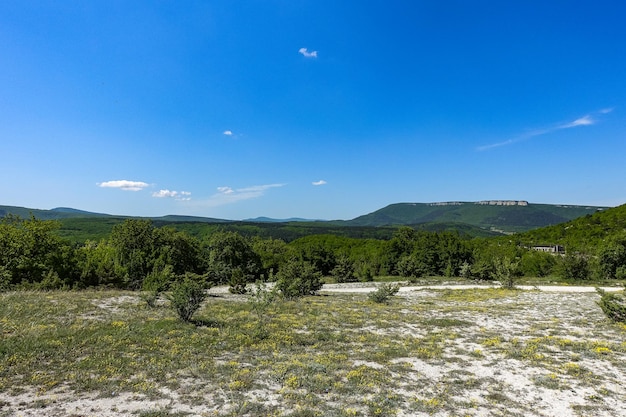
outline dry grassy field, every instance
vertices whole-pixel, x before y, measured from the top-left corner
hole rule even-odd
[[[596,302],[600,297],[592,292],[551,292],[527,290],[405,288],[387,304],[372,303],[363,292],[330,293],[267,305],[251,302],[247,297],[218,293],[208,299],[196,316],[196,324],[181,323],[164,299],[154,309],[147,306],[138,293],[114,291],[0,293],[0,416],[392,416],[626,416],[626,327],[607,321]]]

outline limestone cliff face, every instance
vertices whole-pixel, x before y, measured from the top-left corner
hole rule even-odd
[[[466,204],[488,205],[501,206],[528,206],[529,203],[527,201],[519,200],[483,200],[485,201],[471,202],[462,202],[458,201],[442,202],[438,202],[426,203],[430,206],[460,206]]]
[[[519,200],[486,200],[484,201],[480,201],[475,203],[475,204],[482,205],[486,205],[507,206],[527,206],[528,202],[527,201]]]
[[[467,204],[463,202],[437,202],[433,203],[427,203],[431,206],[459,206],[465,204]]]

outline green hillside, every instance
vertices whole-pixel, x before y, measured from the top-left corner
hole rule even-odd
[[[393,204],[369,214],[358,217],[345,223],[352,226],[411,225],[436,222],[451,223],[463,223],[488,230],[499,231],[507,233],[521,232],[569,221],[605,209],[601,207],[536,204],[515,201],[490,201],[488,202],[460,202],[438,203],[403,203]]]
[[[110,217],[106,214],[95,213],[68,208],[57,208],[49,210],[36,209],[21,207],[0,205],[0,218],[10,215],[18,216],[22,218],[29,218],[33,216],[41,220],[55,220],[71,218],[98,217]]]
[[[626,204],[620,206],[604,210],[596,213],[583,216],[565,223],[533,230],[519,235],[518,238],[521,242],[532,244],[560,244],[571,250],[589,250],[593,253],[595,247],[599,246],[603,243],[626,233]]]
[[[509,233],[522,232],[567,222],[577,218],[592,215],[605,208],[597,207],[533,204],[522,202],[501,202],[403,203],[393,204],[369,214],[347,221],[290,221],[284,222],[268,219],[261,221],[235,221],[203,217],[171,215],[151,218],[156,227],[170,226],[199,237],[208,235],[217,230],[235,231],[243,235],[278,238],[289,241],[311,234],[334,234],[338,236],[389,239],[398,226],[407,225],[421,231],[456,231],[469,237],[489,237]],[[44,210],[10,206],[0,206],[0,218],[10,214],[26,218],[33,216],[42,220],[58,220],[62,224],[58,234],[74,242],[107,238],[114,226],[124,221],[129,216],[114,216],[67,208]],[[545,238],[548,243],[556,240]]]

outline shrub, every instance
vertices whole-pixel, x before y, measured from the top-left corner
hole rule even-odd
[[[469,275],[472,279],[481,280],[489,280],[493,279],[494,268],[492,262],[483,259],[479,259],[470,266]]]
[[[236,294],[246,294],[247,290],[247,286],[248,280],[244,272],[241,268],[234,268],[232,272],[231,276],[229,280],[229,292]]]
[[[284,298],[296,298],[308,295],[312,295],[322,288],[321,274],[310,262],[297,259],[292,259],[282,266],[276,276],[277,280],[276,285],[277,290],[281,293]]]
[[[206,293],[207,285],[196,277],[191,277],[190,275],[186,275],[181,281],[175,283],[172,287],[171,292],[168,297],[172,306],[176,311],[180,319],[186,322],[190,322],[193,315],[200,307],[207,295]]]
[[[142,297],[150,307],[154,307],[161,293],[167,290],[173,280],[174,280],[175,276],[173,272],[173,266],[167,265],[161,269],[156,268],[150,273],[146,277],[143,282],[142,286],[143,292]]]
[[[596,288],[597,292],[602,296],[598,304],[608,318],[616,322],[626,323],[626,297],[622,294],[617,294],[606,292],[600,288]]]
[[[260,340],[265,339],[269,334],[267,327],[273,316],[270,311],[271,305],[275,303],[277,299],[277,290],[275,286],[268,285],[267,283],[257,282],[254,288],[250,293],[249,303],[252,311],[256,314],[257,317],[256,328],[253,335]]]
[[[381,285],[374,291],[368,294],[368,300],[378,303],[387,303],[391,297],[395,295],[399,291],[400,287],[398,284],[386,283]]]
[[[420,278],[424,276],[428,273],[428,269],[426,264],[418,258],[418,256],[414,254],[410,255],[406,255],[400,258],[397,265],[397,272],[400,276],[408,278],[413,282]]]
[[[588,280],[590,277],[590,272],[589,263],[586,257],[582,255],[577,254],[573,255],[567,254],[563,259],[560,266],[560,271],[563,278],[567,280]]]
[[[44,274],[42,281],[37,284],[36,287],[41,290],[46,290],[46,291],[58,289],[68,289],[67,285],[60,279],[59,275],[56,271],[50,270]]]
[[[519,262],[515,262],[506,256],[502,258],[495,258],[493,261],[493,268],[494,266],[493,277],[494,279],[500,282],[503,287],[510,289],[514,288],[516,279],[521,275],[519,268]]]
[[[0,266],[0,291],[8,291],[11,287],[11,279],[12,277],[10,272],[5,266],[1,265]]]
[[[364,262],[362,262],[357,265],[356,270],[356,274],[358,278],[359,281],[364,282],[368,282],[373,281],[374,275],[373,268],[371,264]]]
[[[464,278],[465,279],[470,279],[471,277],[471,266],[466,260],[461,266],[459,272],[460,277]]]
[[[331,270],[331,274],[337,283],[356,282],[357,280],[354,263],[346,256],[342,256],[337,259],[336,266]]]

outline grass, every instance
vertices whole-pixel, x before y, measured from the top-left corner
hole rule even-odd
[[[371,303],[365,294],[320,296],[272,303],[264,311],[265,321],[245,297],[228,295],[209,298],[198,312],[194,324],[180,321],[164,300],[157,308],[148,308],[137,293],[118,291],[0,293],[0,416],[23,412],[60,406],[50,401],[51,396],[110,398],[123,404],[122,398],[139,398],[147,404],[134,412],[140,416],[217,415],[365,416],[418,415],[479,415],[488,409],[492,414],[533,415],[507,374],[524,371],[522,379],[530,386],[557,392],[584,390],[591,399],[570,409],[573,414],[603,409],[625,397],[619,381],[625,376],[626,327],[607,322],[589,294],[568,296],[583,297],[590,314],[571,299],[571,311],[538,307],[538,303],[560,295],[497,289],[482,289],[462,291],[421,291],[394,297],[390,305]],[[21,406],[15,398],[34,398]],[[608,378],[601,370],[611,369]],[[157,403],[166,397],[168,404]]]

